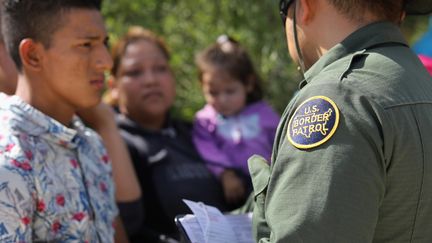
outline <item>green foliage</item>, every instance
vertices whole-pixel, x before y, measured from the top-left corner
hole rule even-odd
[[[428,16],[408,16],[404,22],[403,21],[402,29],[409,43],[414,43],[427,31],[428,27]]]
[[[177,100],[174,108],[175,114],[187,119],[192,119],[195,112],[204,105],[204,101],[200,91],[194,59],[196,53],[214,42],[219,35],[227,34],[237,39],[248,50],[254,61],[255,66],[262,76],[267,99],[277,111],[281,113],[297,88],[300,77],[288,55],[285,36],[278,11],[278,0],[271,1],[257,0],[253,1],[237,0],[219,0],[215,1],[197,0],[104,0],[103,12],[112,40],[116,39],[126,31],[130,25],[140,25],[151,30],[164,37],[172,53],[171,63],[177,79]],[[425,26],[425,19],[415,19],[407,21],[407,28],[410,36],[418,35],[417,26]]]
[[[187,119],[191,119],[196,111],[203,106],[204,102],[197,78],[197,72],[194,61],[196,53],[214,42],[219,35],[227,34],[237,39],[248,50],[254,61],[255,66],[262,76],[266,93],[266,98],[278,111],[282,112],[297,86],[299,77],[290,60],[287,51],[285,38],[277,7],[277,1],[260,1],[226,0],[213,1],[197,0],[105,0],[103,11],[112,40],[116,39],[125,32],[130,25],[140,25],[153,31],[164,37],[172,53],[171,63],[175,71],[177,82],[177,100],[175,106],[175,113]]]

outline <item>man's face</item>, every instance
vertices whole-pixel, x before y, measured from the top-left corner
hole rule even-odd
[[[51,37],[51,45],[47,48],[43,47],[41,53],[41,72],[44,88],[39,89],[37,95],[46,102],[55,102],[57,109],[63,109],[75,112],[76,110],[93,106],[100,102],[101,91],[104,86],[104,72],[108,70],[112,67],[112,60],[106,47],[107,35],[101,14],[98,10],[78,9],[72,9],[63,13],[61,17],[62,25]]]

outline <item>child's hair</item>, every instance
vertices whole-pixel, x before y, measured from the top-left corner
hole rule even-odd
[[[100,10],[102,0],[17,0],[1,0],[1,11],[3,37],[8,51],[12,57],[18,69],[21,70],[22,66],[19,53],[19,46],[22,39],[30,38],[43,44],[47,49],[51,44],[51,37],[57,30],[63,26],[64,22],[62,18],[64,13],[72,9],[83,9]]]
[[[123,57],[127,47],[131,44],[143,40],[147,41],[153,44],[159,48],[168,61],[170,58],[170,54],[168,49],[163,39],[157,35],[153,32],[140,26],[131,26],[128,30],[128,32],[113,45],[111,51],[111,55],[113,59],[113,68],[111,69],[111,73],[114,77],[117,74],[121,59]]]
[[[203,73],[210,68],[216,66],[221,68],[226,71],[229,75],[243,83],[245,85],[252,85],[252,91],[247,94],[247,103],[249,104],[261,100],[263,97],[263,91],[261,85],[261,79],[254,67],[250,57],[244,48],[234,39],[226,35],[222,35],[217,39],[216,43],[200,52],[196,57],[196,64],[198,68],[199,79],[202,81]]]

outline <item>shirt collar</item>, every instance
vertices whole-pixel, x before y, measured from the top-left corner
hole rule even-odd
[[[171,116],[169,113],[166,115],[166,119],[163,127],[159,130],[150,130],[143,127],[138,123],[131,119],[127,116],[123,114],[119,113],[116,117],[116,120],[119,126],[120,127],[128,130],[132,132],[137,132],[147,134],[158,135],[162,135],[172,137],[176,137],[176,133]]]
[[[341,58],[357,51],[369,49],[375,46],[386,43],[395,43],[408,46],[398,26],[389,22],[375,22],[359,29],[350,35],[340,43],[333,47],[316,62],[305,74],[305,80],[300,83],[300,87],[303,87],[306,83],[308,83],[324,69],[329,65]]]
[[[11,96],[5,101],[6,108],[13,113],[13,117],[10,121],[10,126],[14,129],[22,131],[32,136],[38,136],[53,142],[67,148],[76,148],[79,142],[78,133],[76,129],[80,128],[79,123],[75,122],[71,124],[72,128],[68,128],[59,122],[41,112],[25,102],[19,96]]]

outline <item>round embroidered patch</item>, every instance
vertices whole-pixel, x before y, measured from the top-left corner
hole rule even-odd
[[[338,127],[339,121],[339,111],[335,103],[330,98],[323,96],[315,96],[308,99],[301,104],[294,113],[289,122],[287,132],[288,139],[296,148],[305,149],[316,147],[324,143],[332,137]]]

